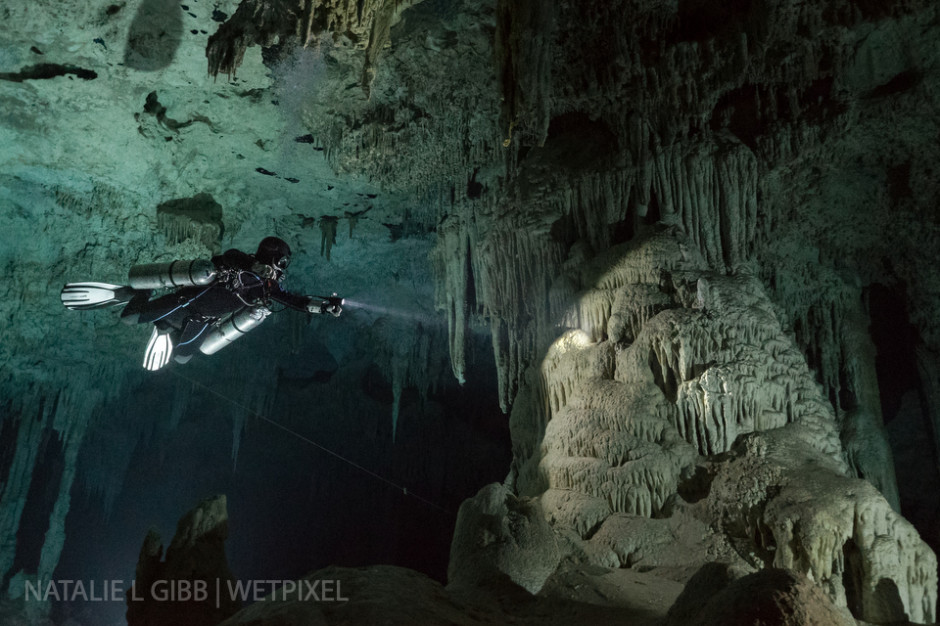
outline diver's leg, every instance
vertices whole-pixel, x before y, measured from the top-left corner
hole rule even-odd
[[[154,323],[167,320],[173,327],[182,328],[185,321],[190,315],[187,305],[192,301],[193,297],[189,290],[185,289],[171,293],[149,301],[139,301],[139,309],[136,316],[136,323]],[[133,317],[135,310],[131,309],[128,314]]]
[[[122,321],[127,324],[133,324],[140,323],[140,315],[148,303],[153,290],[138,290],[133,296],[123,310],[121,314]]]
[[[211,320],[202,316],[187,318],[174,351],[174,358],[177,362],[184,363],[188,361],[198,349],[205,337]]]

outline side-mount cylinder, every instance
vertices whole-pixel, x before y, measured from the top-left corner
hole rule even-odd
[[[136,265],[129,269],[129,283],[132,288],[142,290],[172,288],[188,286],[204,286],[213,282],[217,274],[217,270],[211,261],[200,259],[188,261],[177,260],[167,263],[160,263]]]
[[[211,330],[200,346],[200,350],[203,354],[210,355],[217,352],[259,325],[264,321],[271,311],[263,306],[255,306],[241,309],[217,327]]]

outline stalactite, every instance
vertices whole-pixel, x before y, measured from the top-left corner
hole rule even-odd
[[[303,19],[313,7],[305,7],[306,2],[299,0],[243,0],[230,18],[223,23],[215,34],[210,37],[206,50],[209,75],[214,77],[221,73],[233,77],[242,62],[246,50],[253,45],[269,46],[279,37],[284,41],[299,39],[302,32],[305,44],[309,33],[307,19]]]
[[[93,412],[99,408],[104,397],[101,392],[86,387],[66,389],[56,408],[56,414],[53,420],[53,426],[58,432],[63,444],[63,469],[58,488],[58,494],[49,518],[49,524],[41,550],[37,574],[38,580],[52,580],[62,552],[66,537],[66,518],[70,509],[72,488],[77,472],[78,456],[84,442],[84,436],[89,424],[93,422]]]
[[[176,429],[187,410],[192,396],[193,388],[193,384],[179,379],[174,387],[168,427],[172,432]]]
[[[48,428],[55,411],[56,395],[47,396],[48,391],[34,387],[25,393],[14,394],[4,393],[5,397],[17,398],[10,405],[7,414],[3,416],[4,421],[13,420],[17,427],[16,444],[11,463],[2,483],[0,494],[0,578],[6,577],[10,572],[17,550],[17,533],[31,482],[39,448],[44,430]]]
[[[679,144],[672,147],[661,147],[653,161],[653,175],[652,192],[656,195],[664,221],[681,224],[693,243],[713,267],[734,266],[744,261],[751,255],[756,223],[757,163],[752,152],[740,143],[728,150],[703,144],[688,146]]]
[[[435,275],[444,279],[436,281],[435,306],[445,312],[448,324],[448,341],[450,362],[453,375],[462,385],[466,379],[466,344],[468,337],[472,305],[476,294],[471,292],[472,279],[470,259],[471,249],[467,234],[458,225],[454,219],[438,230],[438,243],[431,256]]]
[[[188,240],[193,240],[201,244],[211,251],[215,252],[219,251],[219,242],[221,238],[221,232],[217,226],[209,224],[201,224],[184,217],[158,214],[157,226],[167,238],[169,245],[176,245]]]
[[[318,221],[318,225],[321,232],[321,238],[320,255],[326,257],[328,262],[331,258],[331,251],[336,242],[336,231],[338,222],[338,218],[334,216],[322,216]]]
[[[381,318],[373,326],[375,346],[375,362],[385,375],[392,388],[392,437],[394,442],[400,422],[402,392],[407,388],[415,387],[423,401],[428,393],[441,383],[447,357],[446,344],[443,331],[434,327],[408,321]]]
[[[528,139],[537,145],[542,145],[546,138],[550,119],[551,75],[555,12],[555,1],[525,0],[521,2],[511,2],[500,0],[497,4],[497,30],[495,48],[500,73],[503,107],[501,118],[503,134],[507,147],[512,140],[513,129],[524,136],[520,131],[527,131]]]
[[[241,353],[234,365],[234,371],[245,372],[250,371],[255,372],[251,385],[245,385],[240,379],[229,379],[223,387],[222,395],[231,401],[230,405],[220,407],[225,415],[229,416],[232,421],[232,442],[231,457],[234,469],[236,467],[242,438],[248,430],[249,418],[261,417],[271,419],[280,419],[273,412],[278,392],[278,369],[272,355],[259,361],[258,355],[246,351]]]
[[[212,253],[219,253],[224,230],[223,217],[223,207],[208,193],[201,193],[191,197],[170,200],[157,205],[157,227],[163,231],[172,246],[191,239],[201,244]]]
[[[552,338],[549,332],[549,292],[551,280],[561,263],[562,250],[542,225],[535,229],[530,225],[507,225],[491,230],[480,230],[481,221],[471,215],[446,221],[434,254],[436,271],[445,273],[438,282],[436,304],[448,312],[451,353],[454,373],[460,377],[464,368],[465,340],[468,323],[467,312],[472,309],[490,323],[499,380],[500,404],[507,411],[517,390],[522,372],[539,344],[547,346]],[[534,320],[536,323],[520,323],[524,320]]]
[[[2,415],[5,428],[15,428],[15,449],[5,475],[0,480],[0,578],[8,574],[17,554],[17,534],[30,489],[41,443],[46,437],[56,437],[61,443],[63,469],[58,485],[50,485],[58,490],[50,515],[40,554],[38,572],[26,573],[27,577],[38,575],[50,579],[57,566],[65,540],[65,521],[70,509],[72,488],[78,468],[78,456],[83,447],[86,432],[95,419],[102,403],[116,399],[123,378],[110,363],[105,362],[92,368],[63,369],[69,374],[64,380],[52,381],[43,386],[35,384],[24,393],[20,387],[22,382],[16,375],[0,384],[4,396],[17,398],[7,405],[8,413]],[[114,385],[94,387],[90,381],[108,380]],[[14,395],[9,389],[18,389]]]

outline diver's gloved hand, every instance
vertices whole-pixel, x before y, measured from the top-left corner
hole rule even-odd
[[[307,305],[307,311],[311,313],[316,313],[320,314],[325,313],[329,313],[336,317],[340,315],[342,311],[341,305],[335,302],[331,302],[329,299],[324,301],[313,301]]]
[[[323,296],[310,296],[313,298],[307,306],[308,313],[329,313],[338,318],[342,312],[342,306],[345,302],[344,298],[340,297],[335,293],[332,296],[324,298]]]

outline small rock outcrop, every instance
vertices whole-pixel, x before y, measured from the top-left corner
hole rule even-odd
[[[222,495],[205,500],[181,518],[166,554],[165,560],[161,560],[163,546],[159,534],[151,528],[144,541],[137,564],[134,587],[127,593],[127,620],[129,626],[167,626],[183,624],[190,626],[213,626],[237,611],[239,607],[229,593],[216,594],[217,587],[226,588],[233,579],[225,554],[224,545],[228,532],[227,498]]]
[[[667,626],[716,626],[730,624],[760,624],[768,626],[852,626],[856,623],[846,609],[837,608],[821,590],[806,579],[788,570],[768,569],[736,579],[718,564],[709,564],[697,573],[669,612]]]
[[[455,587],[480,585],[501,573],[531,593],[537,593],[559,564],[560,554],[553,532],[537,499],[518,497],[503,484],[493,484],[483,488],[475,497],[464,502],[460,509],[453,539],[448,570],[449,584]]]

